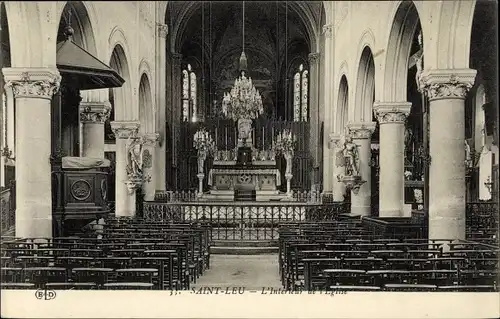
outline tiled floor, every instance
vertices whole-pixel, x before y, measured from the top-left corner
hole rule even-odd
[[[282,288],[279,276],[278,261],[278,254],[268,254],[266,255],[211,255],[210,268],[191,287],[197,289],[204,287],[220,287],[224,289],[229,288],[245,288],[245,290],[262,290],[262,288]]]

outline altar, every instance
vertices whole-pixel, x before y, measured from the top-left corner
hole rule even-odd
[[[198,200],[221,201],[269,201],[292,200],[292,193],[290,187],[293,148],[296,141],[295,137],[286,129],[278,135],[275,144],[274,133],[271,134],[272,146],[266,150],[264,141],[262,141],[262,149],[256,149],[254,141],[255,132],[252,127],[252,121],[263,115],[264,112],[261,95],[252,83],[252,79],[246,76],[247,66],[246,54],[242,52],[240,59],[240,75],[235,81],[234,85],[229,93],[225,92],[222,102],[222,110],[225,116],[234,120],[237,124],[237,145],[232,149],[227,149],[227,131],[225,135],[225,150],[219,150],[217,146],[217,129],[215,133],[215,142],[205,128],[195,132],[194,146],[198,151],[198,176],[199,181]],[[276,164],[276,153],[283,154],[287,162],[285,177],[287,181],[286,193],[280,193],[278,188],[281,184],[281,176]],[[203,191],[204,163],[208,155],[213,155],[213,164],[208,171],[207,181],[210,188],[207,194]]]
[[[274,153],[271,151],[259,151],[254,148],[251,152],[251,160],[246,162],[240,157],[240,161],[238,161],[237,150],[229,151],[217,151],[214,157],[213,167],[209,171],[208,178],[209,192],[203,195],[203,199],[210,200],[216,200],[235,201],[235,193],[249,193],[254,192],[256,201],[278,201],[287,199],[286,193],[280,193],[279,188],[281,185],[281,174],[277,167]]]

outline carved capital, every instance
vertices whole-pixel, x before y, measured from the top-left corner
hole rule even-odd
[[[111,125],[112,130],[115,135],[117,139],[128,139],[129,137],[137,135],[139,130],[140,122],[136,121],[114,121],[110,123]]]
[[[318,52],[313,52],[315,53],[310,53],[308,56],[309,63],[311,64],[315,64],[319,63],[320,53]]]
[[[145,134],[144,135],[144,145],[148,146],[152,146],[153,147],[157,145],[155,144],[159,141],[160,135],[159,133],[147,133]]]
[[[477,71],[472,69],[437,69],[433,70],[427,70],[423,72],[420,78],[420,83],[421,89],[425,91],[430,100],[443,99],[465,99],[468,92],[474,84]]]
[[[411,103],[407,102],[375,102],[373,107],[374,111],[374,115],[375,115],[380,124],[391,123],[404,123],[411,110]]]
[[[376,126],[376,122],[362,122],[356,123],[352,122],[348,124],[348,129],[350,136],[354,139],[369,139],[374,131]]]
[[[36,98],[51,99],[54,94],[58,91],[60,87],[61,77],[58,71],[53,69],[45,68],[4,68],[2,71],[6,82],[5,86],[11,88],[15,98]]]
[[[80,102],[80,121],[83,123],[104,123],[109,117],[111,113],[111,104],[108,102]]]
[[[166,38],[168,34],[168,26],[167,24],[157,23],[157,28],[159,37]]]
[[[327,24],[322,27],[323,34],[324,34],[326,38],[332,38],[334,29],[334,25],[332,24]]]

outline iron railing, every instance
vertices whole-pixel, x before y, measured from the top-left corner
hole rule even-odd
[[[206,202],[206,200],[201,200],[198,196],[197,190],[187,190],[185,191],[156,191],[154,199],[156,201],[169,203],[188,202]],[[308,191],[292,190],[292,202],[309,203],[320,203],[324,200],[324,196],[319,192],[315,191]]]
[[[15,198],[13,188],[7,188],[0,191],[0,200],[1,222],[1,234],[5,236],[8,232],[13,230],[15,226]]]
[[[271,240],[278,239],[278,230],[281,225],[292,222],[332,220],[340,214],[348,212],[346,204],[338,203],[325,205],[306,203],[258,203],[244,204],[230,202],[213,204],[197,202],[187,203],[172,203],[144,202],[143,209],[143,218],[148,221],[163,222],[182,222],[203,223],[212,227],[212,240]]]

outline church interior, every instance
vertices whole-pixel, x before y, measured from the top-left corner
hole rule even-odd
[[[35,2],[0,2],[1,73],[0,79],[1,119],[1,290],[188,290],[206,287],[239,287],[291,291],[353,291],[498,292],[499,261],[498,168],[498,120],[497,1],[482,0],[463,1],[146,1],[112,2],[77,1]]]

